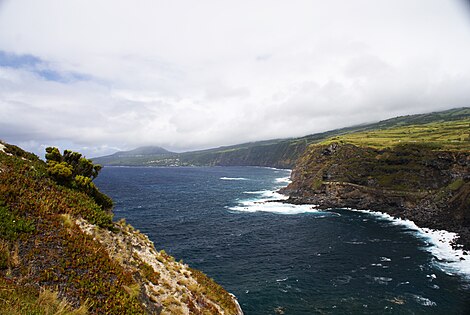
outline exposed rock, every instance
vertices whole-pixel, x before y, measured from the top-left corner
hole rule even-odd
[[[40,292],[49,292],[56,304],[81,313],[85,310],[90,314],[212,314],[239,315],[243,314],[235,297],[200,271],[191,268],[162,251],[157,252],[148,237],[135,230],[123,221],[113,222],[109,210],[99,205],[93,197],[71,185],[60,185],[49,176],[48,165],[36,156],[17,147],[2,142],[0,154],[0,253],[0,284],[3,292],[11,292],[0,299],[0,314],[55,313],[39,303]]]
[[[470,152],[435,151],[425,145],[411,144],[398,146],[391,149],[380,150],[355,146],[350,144],[341,144],[334,143],[329,145],[312,145],[301,158],[292,173],[292,183],[281,191],[291,196],[287,202],[315,204],[320,208],[339,208],[344,207],[360,209],[369,209],[386,212],[394,216],[410,219],[420,226],[457,232],[461,236],[459,242],[470,248]]]
[[[151,314],[202,314],[208,310],[213,314],[224,314],[244,315],[234,295],[225,293],[235,307],[235,311],[229,308],[225,310],[220,303],[220,298],[210,294],[203,283],[199,282],[193,275],[195,271],[185,264],[176,261],[163,251],[157,252],[152,241],[145,235],[137,231],[123,221],[116,222],[116,231],[112,232],[93,225],[82,219],[77,219],[76,223],[82,231],[91,236],[103,246],[112,259],[116,261],[127,270],[138,276],[144,288],[140,293],[140,298]],[[149,277],[148,272],[153,272],[154,276]]]

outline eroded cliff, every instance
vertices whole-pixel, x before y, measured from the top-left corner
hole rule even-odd
[[[298,162],[292,173],[292,183],[282,191],[290,196],[289,202],[314,204],[321,208],[342,208],[369,209],[385,212],[395,216],[414,220],[419,226],[454,231],[461,235],[460,242],[470,248],[470,153],[466,151],[444,151],[425,144],[412,143],[396,145],[391,148],[377,149],[349,144],[330,143],[330,144],[310,146]]]

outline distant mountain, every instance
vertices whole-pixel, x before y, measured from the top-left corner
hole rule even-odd
[[[143,146],[145,147],[140,147],[133,150],[127,151],[121,151],[117,152],[110,156],[132,156],[153,155],[168,154],[172,154],[175,152],[171,152],[161,147],[155,146]]]
[[[203,150],[180,153],[171,153],[137,154],[141,148],[132,151],[118,152],[110,156],[92,159],[96,163],[107,165],[123,165],[186,166],[261,166],[285,168],[292,168],[299,157],[310,144],[321,142],[329,138],[353,133],[377,130],[410,125],[421,125],[435,122],[452,121],[470,118],[470,107],[466,107],[437,112],[396,117],[382,121],[333,130],[297,138],[267,140]],[[126,154],[133,151],[133,154]]]
[[[152,162],[156,160],[161,160],[168,164],[166,160],[178,154],[157,146],[144,146],[128,151],[119,151],[113,154],[101,157],[91,159],[96,163],[104,165],[144,165],[149,162]]]

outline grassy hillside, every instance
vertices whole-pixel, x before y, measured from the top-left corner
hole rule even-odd
[[[392,147],[399,144],[408,143],[425,143],[430,146],[440,150],[466,150],[470,151],[470,119],[462,119],[462,120],[434,122],[423,124],[408,125],[376,130],[357,132],[343,135],[330,138],[320,143],[325,144],[336,142],[353,144],[359,146],[364,146],[381,149],[380,148]]]
[[[96,203],[101,201],[89,182],[81,178],[81,182],[65,185],[57,183],[57,177],[66,175],[67,167],[63,165],[54,169],[36,156],[11,145],[0,143],[0,314],[182,314],[190,312],[196,314],[238,314],[238,308],[234,300],[224,289],[200,272],[192,269],[162,251],[157,252],[148,238],[137,231],[123,221],[113,223],[111,211]],[[78,183],[86,183],[85,189],[79,189]],[[79,163],[80,168],[87,163]]]
[[[470,249],[470,118],[430,122],[428,117],[419,124],[407,124],[375,130],[367,130],[331,137],[319,143],[311,144],[299,159],[292,173],[292,183],[283,191],[289,194],[293,203],[311,203],[323,208],[338,208],[372,209],[412,220],[420,226],[453,231],[461,234],[460,242]]]
[[[193,165],[202,166],[208,165],[227,166],[233,165],[240,166],[265,166],[285,168],[292,168],[296,161],[310,144],[318,143],[335,136],[341,136],[353,133],[362,133],[359,137],[371,131],[403,127],[403,131],[409,131],[404,127],[422,125],[460,120],[470,119],[470,107],[454,109],[438,112],[397,117],[379,122],[343,128],[292,139],[280,139],[248,143],[205,150],[176,154],[160,155],[138,156],[132,157],[128,156],[95,158],[95,162],[107,165],[136,165],[177,166]]]

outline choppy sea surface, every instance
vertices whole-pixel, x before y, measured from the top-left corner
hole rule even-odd
[[[373,211],[355,211],[348,209],[317,210],[308,205],[297,206],[268,201],[286,198],[274,191],[288,184],[289,170],[249,167],[156,168],[146,167],[105,167],[95,181],[101,190],[111,196],[115,202],[115,219],[124,218],[136,228],[148,235],[158,249],[162,249],[207,274],[236,295],[246,315],[279,314],[470,314],[470,256],[461,250],[453,251],[448,244],[454,235],[417,228],[412,222],[394,219]]]

